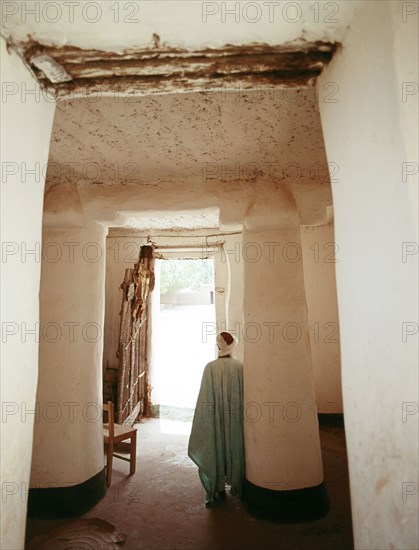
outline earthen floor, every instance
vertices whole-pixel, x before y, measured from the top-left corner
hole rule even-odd
[[[320,429],[325,476],[330,502],[330,510],[325,518],[312,522],[280,524],[257,519],[249,515],[241,501],[227,493],[227,500],[215,508],[204,508],[205,497],[198,476],[197,469],[186,455],[190,422],[155,418],[143,420],[138,425],[137,472],[132,476],[127,475],[129,465],[119,459],[114,460],[112,485],[103,499],[87,512],[84,517],[98,517],[112,523],[117,530],[128,535],[120,550],[175,550],[179,549],[198,550],[268,550],[272,549],[313,550],[348,550],[353,549],[346,449],[343,427],[324,427]],[[69,519],[45,520],[29,518],[27,525],[27,540]]]

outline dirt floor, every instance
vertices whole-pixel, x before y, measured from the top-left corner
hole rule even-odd
[[[333,427],[320,428],[326,482],[330,501],[330,511],[324,519],[306,523],[280,524],[256,519],[249,515],[240,500],[227,494],[227,500],[215,508],[204,508],[205,496],[198,477],[197,469],[186,454],[190,422],[163,418],[142,420],[138,425],[137,473],[131,477],[127,475],[129,464],[115,458],[112,484],[104,498],[83,517],[104,519],[128,536],[120,548],[126,550],[175,550],[179,549],[202,550],[269,550],[314,550],[344,550],[353,548],[345,440],[343,428]],[[27,540],[50,529],[67,520],[50,520],[28,519],[27,530]]]

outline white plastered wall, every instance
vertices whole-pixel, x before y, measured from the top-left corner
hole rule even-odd
[[[348,452],[355,546],[359,549],[373,548],[418,549],[418,425],[417,312],[417,206],[418,97],[417,76],[418,59],[417,40],[418,12],[416,2],[363,2],[343,39],[344,47],[321,77],[319,83],[334,82],[340,87],[336,103],[319,103],[328,158],[339,166],[338,180],[333,183],[335,218],[335,235],[340,251],[336,271],[340,324],[343,394]]]
[[[40,93],[39,88],[16,54],[7,52],[5,42],[1,38],[1,57],[2,101],[1,105],[2,135],[1,229],[2,241],[2,288],[1,311],[2,323],[1,390],[2,412],[1,439],[2,458],[1,463],[2,494],[1,515],[1,548],[23,549],[31,458],[34,420],[35,396],[38,376],[38,342],[37,325],[39,317],[40,251],[45,168],[48,158],[51,131],[55,108],[54,101]],[[34,170],[33,174],[25,174],[25,170]],[[37,250],[32,255],[29,250]],[[34,90],[34,94],[25,93]]]
[[[308,318],[313,374],[318,412],[328,414],[343,413],[340,362],[339,324],[337,302],[335,268],[339,260],[339,248],[335,242],[333,223],[320,226],[302,226],[300,231],[308,314]]]

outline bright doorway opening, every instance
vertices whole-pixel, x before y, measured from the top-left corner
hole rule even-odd
[[[212,259],[157,259],[155,265],[156,285],[153,294],[152,317],[152,342],[151,395],[152,404],[159,409],[159,416],[179,414],[188,416],[195,407],[204,367],[207,363],[215,358],[214,340],[206,336],[209,326],[215,326],[216,320],[214,292],[214,263]]]

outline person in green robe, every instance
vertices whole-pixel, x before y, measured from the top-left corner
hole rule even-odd
[[[231,355],[236,342],[235,338],[228,332],[222,332],[217,336],[218,358],[207,364],[204,370],[200,389],[195,410],[188,448],[188,455],[199,468],[199,476],[206,493],[206,506],[217,504],[219,500],[225,497],[225,484],[231,486],[231,494],[240,497],[242,492],[245,470],[244,439],[243,434],[243,364]]]

